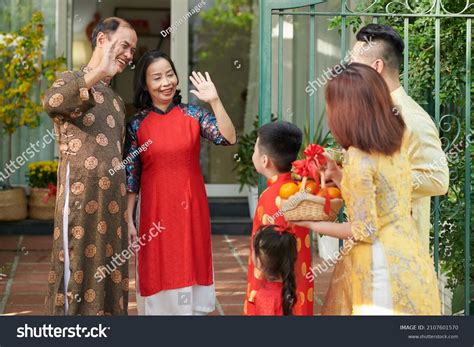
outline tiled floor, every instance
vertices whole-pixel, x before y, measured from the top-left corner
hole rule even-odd
[[[50,265],[51,236],[0,236],[0,273],[7,274],[6,278],[0,275],[0,314],[11,315],[44,315],[44,303],[47,287],[47,278]],[[246,287],[246,266],[249,254],[249,236],[225,236],[212,236],[213,248],[217,302],[217,309],[210,315],[242,315],[244,298]],[[318,313],[329,283],[330,273],[319,275],[315,283],[315,312]],[[134,263],[132,259],[130,263],[131,280],[130,284],[129,315],[137,315],[135,289]],[[321,259],[314,256],[315,261],[320,263]]]

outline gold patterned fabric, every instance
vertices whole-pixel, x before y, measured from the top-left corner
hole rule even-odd
[[[366,153],[352,147],[348,150],[343,172],[342,191],[355,240],[343,253],[342,259],[336,264],[322,313],[326,315],[359,315],[376,314],[439,315],[441,309],[436,278],[432,262],[428,254],[423,250],[418,233],[411,217],[411,175],[410,164],[404,150],[392,156]]]
[[[52,257],[52,268],[48,277],[49,287],[46,302],[48,315],[64,315],[67,301],[69,315],[127,315],[129,281],[127,253],[128,249],[125,174],[123,170],[115,172],[111,170],[121,164],[124,133],[125,107],[119,96],[107,85],[100,82],[89,90],[85,87],[84,71],[63,73],[45,94],[44,107],[54,122],[59,148],[58,192],[56,202]],[[71,275],[65,291],[65,271]],[[68,225],[63,225],[63,217],[66,213]],[[65,259],[70,261],[69,269],[65,268]],[[65,207],[66,197],[70,203]],[[69,168],[69,180],[66,180]],[[68,247],[65,253],[64,244]]]

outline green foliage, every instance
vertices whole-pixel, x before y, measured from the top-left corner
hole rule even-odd
[[[464,287],[465,286],[459,285],[453,290],[453,296],[452,303],[451,307],[453,314],[456,313],[463,311],[464,307]]]
[[[254,119],[252,131],[239,137],[238,148],[237,153],[233,156],[236,163],[233,170],[237,172],[238,180],[240,187],[240,192],[246,186],[255,187],[258,183],[258,175],[253,164],[252,158],[256,141],[258,136],[259,120],[258,116]],[[271,118],[272,122],[278,119],[272,114]]]
[[[192,69],[209,72],[216,86],[222,101],[231,116],[244,113],[248,87],[250,63],[250,48],[252,27],[254,16],[252,4],[254,0],[215,0],[212,5],[199,15],[200,20],[195,26],[191,26],[192,33],[196,37],[191,41],[197,45],[191,49],[196,52]],[[243,118],[237,116],[232,119],[236,129],[241,130],[245,124]]]
[[[297,158],[301,159],[305,158],[303,153],[306,147],[310,144],[317,144],[322,146],[326,148],[335,148],[339,146],[335,141],[330,131],[325,131],[325,113],[323,112],[319,118],[313,137],[310,136],[310,132],[309,119],[303,130],[303,140],[301,148]]]
[[[255,187],[258,183],[258,174],[256,171],[252,161],[252,157],[257,136],[257,132],[259,125],[258,118],[254,120],[252,131],[239,137],[238,149],[236,154],[234,156],[236,163],[234,167],[234,171],[236,171],[238,176],[238,181],[240,185],[240,192],[246,186]]]
[[[39,114],[43,109],[38,97],[33,95],[36,87],[40,85],[43,76],[50,82],[54,80],[54,73],[63,65],[64,59],[59,58],[42,62],[44,36],[43,27],[43,15],[39,12],[35,12],[32,16],[31,21],[18,32],[4,33],[0,34],[0,67],[0,89],[4,90],[0,95],[0,121],[6,134],[14,134],[18,127],[25,126],[35,127],[39,125]]]
[[[465,211],[466,207],[465,194],[465,176],[466,150],[471,158],[470,177],[471,175],[471,214],[470,218],[471,230],[470,234],[471,242],[471,255],[474,250],[473,244],[474,236],[474,215],[472,212],[472,203],[474,199],[474,173],[472,166],[474,162],[474,143],[461,139],[458,145],[451,146],[447,153],[451,177],[449,193],[441,200],[440,213],[441,226],[439,238],[440,240],[440,252],[441,268],[448,276],[448,283],[450,288],[454,288],[458,285],[464,283],[464,277],[465,265],[464,261],[465,247],[465,230],[466,218]],[[471,277],[470,281],[474,283],[474,268],[471,260]],[[433,203],[432,209],[436,208]],[[474,132],[471,128],[471,135]],[[474,118],[471,114],[471,119]]]
[[[38,126],[40,121],[39,115],[43,111],[40,92],[42,88],[42,83],[44,79],[50,83],[54,80],[56,72],[64,66],[65,58],[57,58],[49,60],[43,60],[43,49],[44,39],[43,22],[44,18],[41,12],[33,12],[30,22],[18,31],[0,33],[0,91],[0,124],[4,133],[9,137],[9,148],[8,159],[11,160],[11,138],[19,127],[25,126],[34,128]]]
[[[199,59],[202,60],[219,57],[226,58],[226,53],[233,48],[238,47],[249,47],[251,27],[254,16],[252,12],[252,0],[216,0],[213,6],[207,10],[201,13],[202,23],[198,33],[203,36],[208,36],[209,39],[204,41],[204,45],[199,51]]]

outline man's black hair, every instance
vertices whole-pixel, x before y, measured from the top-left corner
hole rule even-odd
[[[404,43],[398,32],[388,25],[374,24],[370,24],[360,29],[356,36],[357,40],[363,42],[373,42],[376,44],[382,43],[382,58],[388,67],[393,70],[399,70],[403,59]]]

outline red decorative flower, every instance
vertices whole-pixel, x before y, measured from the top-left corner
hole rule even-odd
[[[321,165],[325,165],[327,161],[326,158],[323,153],[324,153],[325,149],[321,146],[316,144],[309,144],[305,150],[304,149],[304,153],[307,158],[307,159],[311,159],[315,160],[317,164]]]
[[[298,160],[293,162],[292,164],[294,173],[300,176],[304,177],[308,177],[309,173],[308,166],[308,160],[306,159],[304,160]]]

